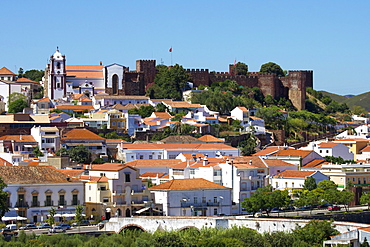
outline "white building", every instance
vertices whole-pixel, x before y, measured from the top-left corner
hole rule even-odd
[[[84,204],[84,185],[81,181],[67,177],[53,168],[40,166],[38,167],[12,166],[0,166],[0,173],[7,186],[4,191],[8,193],[8,204],[11,209],[18,209],[18,215],[27,218],[29,222],[36,222],[45,221],[52,207],[56,209],[59,215],[67,217],[73,217],[75,212],[75,206]]]
[[[31,130],[31,134],[33,137],[38,143],[39,147],[42,152],[56,152],[60,147],[60,138],[59,129],[56,127],[38,127],[34,126]]]
[[[221,214],[230,215],[232,203],[231,196],[231,189],[204,179],[201,178],[197,179],[174,179],[164,183],[151,187],[150,190],[154,194],[156,203],[163,204],[163,213],[167,216],[212,216]]]
[[[319,171],[302,171],[286,170],[282,172],[275,175],[270,179],[271,181],[271,185],[274,189],[283,190],[288,190],[291,194],[293,189],[303,189],[304,182],[306,178],[311,177],[315,178],[317,184],[322,181],[325,180],[330,180],[328,176],[323,174]]]
[[[157,144],[153,143],[147,144],[129,144],[123,143],[120,145],[118,145],[117,159],[123,160],[125,162],[129,162],[133,160],[140,159],[174,159],[181,153],[201,153],[207,155],[209,157],[232,156],[240,156],[240,150],[236,148],[220,143],[207,143],[185,144],[179,143],[175,145],[171,144]]]

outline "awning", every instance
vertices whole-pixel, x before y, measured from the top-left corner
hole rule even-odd
[[[149,208],[150,210],[150,207],[147,207],[143,208],[135,212],[137,214],[139,214],[143,212],[148,210]]]
[[[27,220],[27,218],[19,216],[13,217],[8,217],[4,216],[0,219],[3,221],[18,221]]]

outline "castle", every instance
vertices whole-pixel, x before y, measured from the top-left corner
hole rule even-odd
[[[90,97],[100,93],[106,93],[110,95],[145,95],[145,88],[153,82],[156,74],[156,60],[136,60],[136,70],[130,72],[129,68],[118,64],[114,64],[106,66],[101,65],[66,65],[66,58],[57,50],[50,58],[50,63],[46,67],[44,81],[45,94],[51,99],[65,98],[72,94],[84,94]],[[306,88],[309,87],[313,88],[313,71],[289,71],[285,77],[279,77],[272,73],[267,73],[251,72],[248,76],[238,75],[234,75],[234,64],[229,64],[229,72],[211,72],[207,69],[188,69],[186,70],[191,76],[194,87],[201,85],[209,86],[215,82],[221,82],[228,79],[236,81],[239,85],[250,87],[259,87],[264,96],[269,95],[276,99],[282,97],[290,99],[293,105],[299,110],[305,109]]]

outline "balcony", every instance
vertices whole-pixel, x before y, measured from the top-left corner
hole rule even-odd
[[[19,202],[16,202],[15,207],[20,208],[28,208],[29,207],[28,202],[21,201],[17,201]]]
[[[58,200],[58,206],[66,206],[67,204],[66,200]]]
[[[54,206],[54,202],[52,200],[50,201],[44,201],[44,206]]]
[[[71,203],[71,205],[76,206],[76,205],[80,205],[80,200],[72,200]]]
[[[193,207],[203,207],[214,206],[218,206],[221,204],[218,202],[211,202],[197,203],[185,202],[181,202],[181,207],[183,208],[187,208],[192,206]]]
[[[125,194],[125,190],[116,190],[112,192],[112,195],[115,196],[120,196]]]
[[[32,201],[31,203],[31,207],[40,207],[40,202],[38,201]]]

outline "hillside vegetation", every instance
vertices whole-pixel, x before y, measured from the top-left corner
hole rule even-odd
[[[352,110],[357,106],[364,108],[365,110],[369,112],[370,110],[370,92],[368,92],[358,95],[348,98],[347,97],[331,93],[324,91],[320,91],[323,95],[327,95],[331,97],[334,100],[340,103],[346,103]]]

